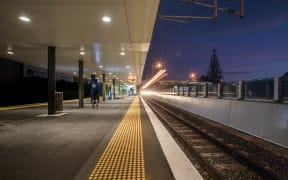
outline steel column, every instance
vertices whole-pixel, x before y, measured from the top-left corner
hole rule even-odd
[[[105,73],[103,73],[102,76],[102,97],[103,103],[106,99],[106,84]]]
[[[56,47],[50,46],[48,46],[48,115],[55,114],[56,112],[56,98],[55,94],[56,90],[56,83],[55,60],[55,55]]]
[[[83,67],[84,63],[83,60],[79,60],[79,68],[78,66],[79,74],[78,72],[79,76],[79,89],[78,93],[79,99],[79,108],[83,108],[84,106],[84,100],[83,102],[84,96],[84,86],[83,71]]]

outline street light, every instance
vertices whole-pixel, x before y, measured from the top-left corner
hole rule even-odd
[[[197,80],[196,75],[196,73],[191,73],[190,76],[192,81],[196,81]]]
[[[157,68],[161,68],[162,66],[162,64],[161,63],[157,63],[156,67],[157,65]]]
[[[153,70],[154,68],[161,69],[162,65],[159,61],[157,64],[156,62],[156,64],[151,66],[151,77],[153,77]]]

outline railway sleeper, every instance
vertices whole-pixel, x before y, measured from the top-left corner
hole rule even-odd
[[[213,152],[209,153],[205,152],[204,153],[200,153],[202,157],[203,156],[205,158],[210,158],[213,157],[211,158],[217,157],[217,158],[226,156],[226,155],[222,153],[217,153]]]
[[[243,169],[243,166],[239,165],[241,164],[236,164],[230,163],[226,164],[222,163],[224,164],[217,164],[213,165],[215,168],[222,171],[227,170],[227,171],[236,170]]]

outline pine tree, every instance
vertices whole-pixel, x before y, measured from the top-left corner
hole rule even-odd
[[[218,60],[218,55],[216,53],[216,49],[214,48],[212,52],[211,59],[210,57],[210,62],[207,74],[208,80],[209,81],[215,83],[217,83],[221,81],[223,77],[222,72],[222,68],[221,70],[220,64]]]

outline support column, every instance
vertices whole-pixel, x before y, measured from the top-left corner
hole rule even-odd
[[[55,55],[56,47],[50,46],[48,46],[48,115],[51,115],[56,113],[56,98],[55,94],[56,90],[56,83],[55,60]]]
[[[121,81],[120,85],[121,83],[121,93],[123,99],[124,97],[124,85]],[[135,88],[135,92],[136,94],[136,90]]]
[[[84,100],[83,102],[84,94],[84,86],[83,71],[83,67],[84,63],[83,60],[79,60],[79,68],[78,66],[79,74],[78,72],[79,76],[79,89],[78,93],[79,101],[79,108],[83,108],[84,106]]]
[[[116,92],[115,91],[116,89],[115,84],[116,86],[115,79],[116,78],[113,78],[113,99],[116,99]]]
[[[119,98],[121,97],[122,93],[120,90],[121,90],[119,78],[117,82],[118,86],[118,90]]]
[[[218,83],[218,98],[222,98],[223,96],[223,85],[220,81],[220,83]]]
[[[198,97],[199,87],[199,86],[200,85],[196,84],[195,89],[195,95],[193,96]]]
[[[280,77],[276,77],[274,80],[274,102],[281,102],[282,100],[282,78]]]
[[[208,97],[208,84],[206,82],[204,85],[204,97]]]
[[[91,74],[90,79],[91,79],[90,82],[90,102],[92,105],[93,108],[93,101],[92,97],[93,97],[92,87],[92,83],[96,78],[96,74]]]
[[[106,84],[105,73],[103,73],[102,76],[102,97],[103,103],[106,99]]]
[[[239,89],[238,100],[243,100],[245,96],[244,85],[244,81],[239,81]]]

